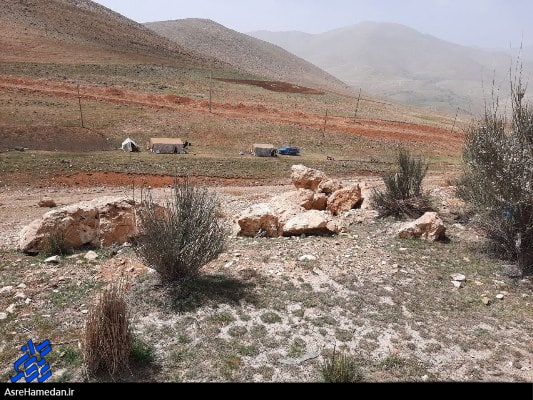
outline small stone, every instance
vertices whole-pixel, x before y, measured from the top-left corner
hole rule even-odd
[[[501,294],[497,294],[496,297],[498,300],[503,300],[505,296],[503,295],[505,294],[499,293]]]
[[[235,252],[234,257],[238,257],[237,258],[242,256],[242,254],[240,253],[236,253]]]
[[[233,267],[234,263],[233,261],[229,261],[231,262],[227,262],[224,266],[224,268],[229,268]]]
[[[463,282],[467,279],[466,278],[465,275],[457,273],[455,273],[451,275],[451,276],[454,281]]]
[[[33,301],[29,298],[26,298],[25,303],[27,305],[31,303]]]
[[[53,208],[57,207],[57,205],[55,201],[52,198],[44,196],[38,203],[38,206],[42,208]]]
[[[487,297],[483,297],[482,300],[483,304],[487,306],[491,304],[491,300]]]
[[[8,314],[4,312],[0,312],[0,320],[4,320],[7,319],[8,315]]]
[[[132,244],[128,242],[124,242],[126,243],[123,243],[122,247],[127,248],[132,247]]]
[[[400,248],[399,251],[401,252],[405,252],[409,250],[406,248]]]
[[[57,264],[59,263],[61,259],[59,255],[58,257],[57,255],[48,258],[44,260],[45,263],[52,264]]]
[[[429,380],[429,376],[427,375],[425,375],[421,377],[421,379],[423,382],[427,382]]]
[[[10,314],[13,314],[15,312],[16,304],[12,303],[14,304],[11,304],[11,305],[7,307],[5,311]]]
[[[382,261],[381,264],[382,265],[384,266],[388,263],[386,261]]]
[[[82,312],[80,313],[84,314],[88,314],[88,310],[85,309],[80,311]]]
[[[0,289],[0,294],[6,293],[11,291],[15,288],[12,286],[6,286]]]
[[[91,250],[86,253],[84,257],[86,260],[93,261],[97,259],[98,258],[98,254],[95,252]]]
[[[481,282],[476,280],[474,282],[475,285],[480,286],[485,285]]]
[[[461,288],[462,284],[462,282],[458,281],[454,281],[456,280],[450,282],[455,286],[453,287],[460,288]]]
[[[318,258],[312,255],[304,255],[299,258],[299,261],[303,262],[307,262],[316,261],[317,259]]]
[[[23,300],[27,298],[27,296],[22,292],[17,292],[14,297],[16,299],[23,299]]]
[[[16,287],[20,289],[25,289],[27,286],[23,283],[20,284]]]

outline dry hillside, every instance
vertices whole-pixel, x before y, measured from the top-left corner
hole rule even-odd
[[[227,28],[210,20],[200,19],[184,19],[180,20],[147,23],[146,26],[155,32],[175,42],[179,45],[195,51],[207,57],[212,56],[236,67],[251,73],[265,76],[275,80],[287,81],[304,85],[309,85],[328,90],[346,92],[347,86],[341,81],[312,64],[277,46]]]
[[[89,0],[50,0],[45,2],[38,0],[3,0],[0,9],[0,61],[31,62],[77,63],[119,62],[126,59],[132,62],[160,62],[188,66],[200,66],[212,61],[155,34],[141,25]]]

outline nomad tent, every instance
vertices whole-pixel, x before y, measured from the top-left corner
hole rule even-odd
[[[139,146],[131,139],[128,137],[122,144],[121,146],[122,150],[130,152],[139,152],[140,150]]]
[[[273,145],[269,144],[253,144],[252,151],[253,155],[257,157],[272,157],[276,156],[277,151]]]
[[[185,154],[185,147],[183,142],[181,139],[169,138],[151,138],[149,144],[149,149],[153,152],[159,154]]]

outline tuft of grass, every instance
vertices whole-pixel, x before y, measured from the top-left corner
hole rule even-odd
[[[391,354],[384,359],[378,364],[381,369],[389,371],[390,370],[398,369],[402,368],[405,364],[405,360],[401,357],[396,354]]]
[[[277,313],[273,312],[266,312],[260,316],[262,322],[269,324],[279,323],[282,322],[282,319]]]
[[[154,362],[155,358],[155,347],[151,344],[145,341],[141,338],[137,336],[133,338],[130,356],[133,361],[138,364],[148,364]]]
[[[337,354],[334,352],[332,356],[326,359],[320,366],[320,372],[325,383],[355,383],[363,381],[363,375],[355,358],[352,356],[344,354]]]

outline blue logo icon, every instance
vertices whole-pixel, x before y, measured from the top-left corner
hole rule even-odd
[[[26,383],[33,382],[36,378],[39,383],[46,381],[51,375],[50,367],[44,357],[53,349],[48,339],[36,346],[30,339],[27,344],[22,346],[21,351],[25,353],[14,363],[14,368],[16,375],[10,378],[13,383],[18,381],[22,378],[24,378]]]

